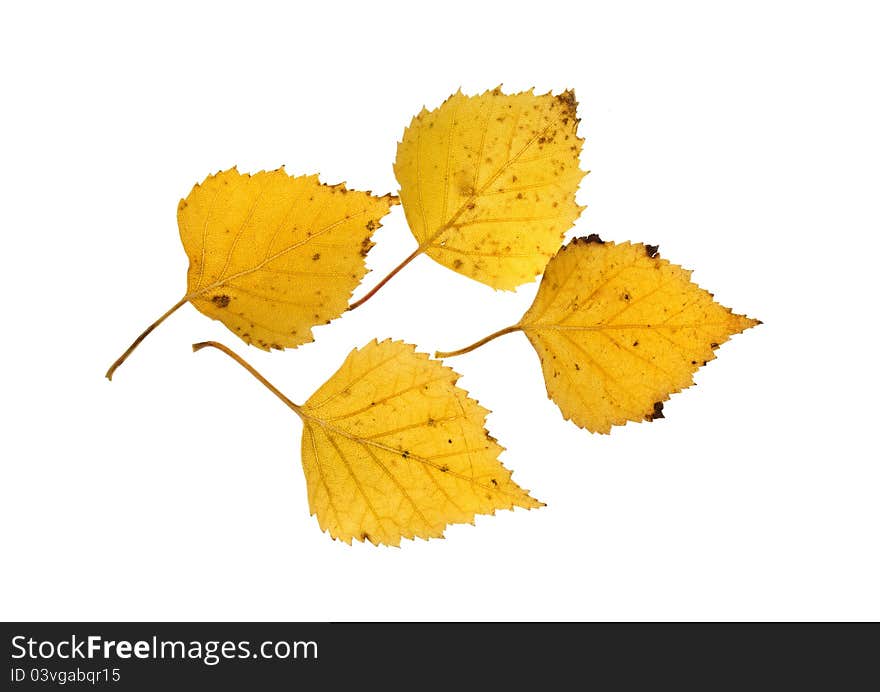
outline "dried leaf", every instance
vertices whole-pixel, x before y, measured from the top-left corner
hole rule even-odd
[[[466,352],[504,333],[523,331],[539,355],[549,397],[558,404],[565,418],[591,431],[607,433],[613,425],[662,418],[662,404],[670,395],[693,384],[692,374],[714,357],[714,350],[732,336],[760,323],[713,302],[713,296],[690,281],[691,272],[658,257],[656,245],[602,243],[597,236],[572,240],[549,262],[533,304],[518,324],[500,331],[461,351],[436,354],[442,357]]]
[[[402,538],[441,538],[447,524],[473,522],[476,514],[493,514],[497,509],[532,508],[543,506],[511,479],[511,473],[497,459],[503,448],[483,428],[487,411],[455,384],[460,375],[407,344],[388,340],[372,343],[351,352],[337,372],[302,406],[293,404],[236,355],[218,343],[197,344],[194,348],[210,345],[219,348],[240,362],[284,400],[303,419],[302,458],[311,513],[317,516],[321,528],[347,544],[354,540],[397,546]]]
[[[423,252],[448,268],[498,289],[512,289],[535,278],[541,272],[582,210],[574,197],[584,173],[578,166],[583,140],[577,136],[577,104],[573,90],[554,95],[536,95],[531,91],[507,95],[498,88],[473,98],[457,92],[434,111],[422,110],[412,121],[399,144],[394,168],[400,187],[400,195],[409,226],[419,244],[417,249],[366,295],[351,305],[353,309],[364,303],[409,262]]]
[[[398,147],[395,172],[400,185],[400,194],[410,228],[426,254],[447,267],[495,288],[510,289],[533,280],[543,269],[582,210],[575,202],[575,193],[584,174],[578,167],[582,141],[577,135],[577,103],[571,90],[556,96],[526,92],[505,96],[499,88],[472,98],[457,92],[435,111],[422,110],[406,130]]]
[[[323,185],[316,175],[291,177],[282,169],[254,174],[240,174],[235,168],[209,176],[203,183],[197,184],[177,208],[181,240],[190,261],[186,295],[132,344],[131,348],[108,370],[108,379],[139,342],[169,315],[188,301],[202,313],[220,321],[246,342],[265,350],[293,347],[313,340],[311,327],[330,321],[346,310],[351,293],[366,273],[365,256],[372,245],[371,235],[397,199],[390,195],[378,197],[337,185]]]

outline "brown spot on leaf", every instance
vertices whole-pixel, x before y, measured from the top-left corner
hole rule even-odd
[[[319,260],[321,256],[320,253],[316,253],[312,256],[312,260],[314,261],[318,261]]]
[[[216,295],[211,298],[212,303],[218,307],[222,308],[226,308],[229,304],[231,299],[228,295],[223,294],[219,295]]]
[[[598,234],[593,233],[585,237],[581,237],[573,239],[573,244],[604,244],[604,241],[600,238]]]
[[[560,94],[555,97],[557,103],[562,107],[563,117],[574,119],[577,119],[577,101],[575,95],[574,90],[569,89]]]
[[[645,249],[646,253],[649,258],[654,258],[657,256],[659,249],[659,245],[645,245]]]
[[[646,415],[645,419],[650,422],[655,420],[660,419],[665,417],[663,413],[663,402],[655,402],[653,406],[653,411]]]

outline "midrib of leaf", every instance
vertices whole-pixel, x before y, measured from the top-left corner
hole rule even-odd
[[[656,330],[698,329],[709,327],[726,327],[726,322],[699,322],[697,323],[689,323],[671,324],[665,323],[649,324],[645,323],[615,324],[575,325],[543,324],[523,324],[518,327],[524,331],[600,331],[634,329]]]
[[[684,347],[665,335],[661,330],[696,329],[705,330],[709,327],[727,327],[727,322],[708,322],[677,324],[660,323],[656,324],[608,324],[586,325],[571,325],[528,323],[521,323],[500,329],[465,347],[451,351],[438,351],[433,355],[437,358],[444,358],[462,355],[473,351],[502,336],[519,331],[530,332],[557,331],[561,332],[572,331],[602,331],[631,329],[636,330],[642,329],[656,331],[658,335],[667,340],[680,350]]]
[[[333,425],[320,418],[311,416],[299,408],[294,411],[309,423],[317,425],[324,429],[325,434],[330,433],[342,437],[362,446],[367,446],[375,448],[398,457],[402,457],[403,450],[395,448],[368,438],[353,434],[339,427]],[[519,497],[515,494],[505,491],[497,487],[488,485],[449,469],[443,470],[445,466],[434,462],[432,457],[423,457],[414,453],[410,452],[406,458],[407,461],[414,460],[445,474],[489,491],[514,498]],[[462,451],[470,456],[474,450],[467,449]]]
[[[443,222],[439,228],[423,242],[419,245],[419,251],[424,252],[443,234],[455,226],[455,222],[461,217],[471,204],[481,197],[490,186],[507,170],[520,159],[525,152],[552,127],[558,124],[563,115],[559,114],[540,131],[533,136],[514,156],[507,159],[487,180],[483,185],[466,199],[447,221]],[[422,183],[417,157],[417,181],[420,205],[423,215],[423,224],[427,230],[427,223],[424,217],[424,207],[421,203],[421,191]],[[477,163],[475,181],[479,174],[479,168],[482,162],[482,150]],[[448,170],[446,171],[444,190],[448,189],[449,183]],[[454,134],[455,126],[454,119],[450,134],[450,141]],[[421,136],[421,124],[419,130]]]
[[[349,310],[356,309],[368,301],[399,272],[411,262],[430,248],[435,246],[435,242],[451,228],[455,226],[455,222],[464,214],[470,204],[483,195],[490,186],[507,170],[544,134],[559,122],[562,116],[561,112],[539,132],[534,135],[517,153],[497,169],[481,187],[465,199],[453,215],[422,241],[413,252],[402,261],[362,297],[350,304]],[[416,134],[416,194],[424,232],[428,233],[428,226],[423,198],[421,167],[421,147],[423,126],[420,122]],[[449,175],[447,170],[444,183],[444,216],[449,184]],[[474,180],[478,178],[482,160],[482,152],[477,162]],[[455,120],[453,120],[448,147],[455,132]],[[447,154],[447,164],[450,159]]]
[[[257,272],[270,263],[311,242],[316,238],[351,220],[368,213],[369,209],[363,209],[361,211],[338,220],[326,226],[305,239],[298,241],[267,257],[251,267],[239,271],[225,277],[221,275],[214,283],[187,294],[184,300],[193,300],[227,285],[234,280]]]

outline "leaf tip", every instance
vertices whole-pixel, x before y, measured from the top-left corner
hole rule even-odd
[[[764,324],[763,321],[743,315],[744,316],[739,316],[746,325],[740,330],[741,332]]]

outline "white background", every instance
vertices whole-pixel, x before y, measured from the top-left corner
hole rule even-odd
[[[2,174],[2,433],[0,617],[4,619],[381,619],[880,619],[877,295],[880,165],[877,16],[873,3],[455,3],[149,3],[139,12],[122,3],[10,3],[0,21]],[[206,174],[237,164],[244,172],[279,166],[383,193],[397,190],[391,166],[401,131],[423,104],[433,108],[458,87],[473,94],[502,82],[506,90],[576,88],[588,175],[578,196],[589,207],[570,234],[659,243],[663,256],[685,266],[724,304],[763,320],[765,325],[734,338],[696,378],[699,385],[670,399],[664,420],[592,435],[566,422],[545,394],[538,361],[523,335],[510,335],[453,362],[463,385],[493,411],[488,426],[507,448],[501,459],[547,508],[512,512],[449,528],[446,541],[407,542],[399,549],[334,543],[308,514],[296,416],[218,352],[190,353],[192,341],[220,339],[244,355],[296,401],[302,401],[337,368],[348,351],[374,337],[400,337],[428,351],[458,347],[516,320],[530,303],[537,284],[501,294],[420,257],[364,308],[316,331],[317,342],[283,353],[260,353],[187,305],[151,336],[109,383],[102,374],[129,341],[184,293],[186,261],[176,232],[176,203]],[[398,206],[378,234],[360,294],[416,246]]]

